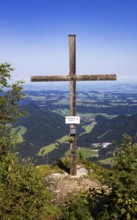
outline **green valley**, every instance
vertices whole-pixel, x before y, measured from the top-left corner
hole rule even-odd
[[[114,141],[121,143],[123,133],[127,133],[132,137],[134,142],[137,142],[136,128],[137,122],[137,102],[136,98],[137,94],[137,88],[136,84],[115,84],[114,85],[106,88],[104,83],[104,88],[103,85],[91,88],[90,86],[84,87],[79,87],[77,93],[77,106],[76,110],[81,119],[80,125],[77,125],[77,147],[80,151],[78,150],[82,155],[90,160],[99,161],[112,157],[115,146]],[[26,98],[22,101],[21,106],[28,111],[28,115],[24,118],[19,119],[15,124],[14,132],[19,134],[22,138],[23,142],[18,148],[18,150],[23,157],[33,157],[37,161],[44,163],[47,163],[47,159],[43,159],[47,156],[49,163],[63,156],[69,149],[69,143],[64,139],[69,136],[69,126],[65,124],[65,116],[69,116],[69,92],[65,89],[62,91],[51,86],[51,90],[47,90],[42,87],[37,87],[37,89],[33,90],[33,85],[25,90]],[[90,154],[92,150],[96,150],[98,152],[97,156],[93,154]]]

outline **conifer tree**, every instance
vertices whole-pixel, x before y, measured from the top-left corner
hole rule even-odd
[[[129,220],[132,219],[136,219],[137,215],[137,163],[137,144],[132,144],[132,139],[129,135],[125,134],[123,136],[123,142],[120,147],[121,148],[117,148],[114,154],[113,173],[112,177],[111,178],[112,196],[115,207],[115,210],[117,210],[118,215],[121,219],[125,219]]]
[[[0,220],[14,219],[19,220],[46,219],[47,213],[50,213],[49,198],[48,200],[49,195],[47,191],[43,181],[37,170],[30,162],[26,161],[24,163],[20,163],[15,151],[13,150],[19,142],[17,135],[13,134],[10,132],[13,124],[16,118],[24,115],[23,111],[19,111],[19,103],[20,99],[24,96],[22,93],[22,86],[21,82],[17,82],[13,84],[10,84],[11,77],[10,72],[13,71],[10,64],[6,63],[0,65]],[[43,214],[46,216],[42,218]]]

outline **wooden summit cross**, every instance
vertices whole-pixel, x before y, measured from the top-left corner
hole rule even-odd
[[[101,80],[116,80],[116,76],[115,74],[107,75],[76,75],[76,56],[75,35],[69,35],[69,66],[70,68],[69,75],[61,76],[32,76],[31,79],[32,82],[55,81],[70,81],[70,116],[75,116],[76,114],[76,81],[87,81],[92,80],[90,81]],[[70,135],[71,136],[70,151],[71,155],[70,156],[70,175],[75,175],[77,174],[76,161],[76,124],[70,124]],[[72,131],[73,129],[73,132],[71,132]]]

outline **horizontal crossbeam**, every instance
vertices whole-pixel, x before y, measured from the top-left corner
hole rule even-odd
[[[90,81],[103,80],[101,81],[106,80],[116,80],[116,75],[114,74],[108,74],[106,75],[74,75],[58,76],[32,76],[31,79],[32,82],[36,82],[49,81]]]

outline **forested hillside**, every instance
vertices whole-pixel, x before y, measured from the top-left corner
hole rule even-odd
[[[41,147],[45,146],[55,141],[65,135],[68,134],[68,130],[66,126],[65,127],[64,119],[63,117],[55,113],[49,112],[51,111],[45,110],[43,111],[40,107],[32,102],[24,106],[25,109],[28,113],[25,117],[21,118],[16,122],[14,126],[16,127],[20,126],[24,126],[27,130],[23,136],[24,141],[23,142],[18,148],[18,150],[23,157],[28,157],[26,156],[32,157],[36,154],[37,154]]]
[[[80,136],[78,141],[79,145],[82,144],[90,147],[91,143],[102,142],[114,142],[112,141],[120,142],[122,141],[121,136],[122,138],[122,134],[126,133],[130,135],[135,143],[137,143],[137,114],[135,114],[130,116],[124,115],[120,115],[114,118],[110,119],[106,118],[108,117],[100,116],[96,116],[95,120],[96,120],[97,123],[91,132],[83,134],[84,135]]]

